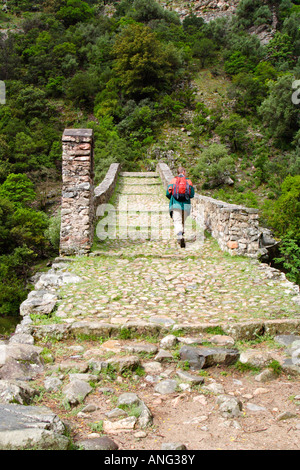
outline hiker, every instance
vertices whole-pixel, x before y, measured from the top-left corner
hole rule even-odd
[[[178,176],[172,179],[169,184],[167,189],[166,196],[170,199],[169,208],[170,215],[173,219],[176,234],[179,245],[183,248],[185,247],[184,232],[184,227],[186,219],[189,216],[191,208],[191,204],[190,199],[194,197],[194,188],[192,182],[186,178],[186,170],[182,167],[178,167]]]

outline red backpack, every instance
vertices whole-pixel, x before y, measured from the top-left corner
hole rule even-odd
[[[175,199],[180,200],[188,200],[190,196],[190,186],[186,177],[182,176],[176,178],[176,182],[173,186],[172,194]]]

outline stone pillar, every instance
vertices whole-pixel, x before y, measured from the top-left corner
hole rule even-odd
[[[90,129],[65,129],[62,139],[63,154],[62,157],[62,190],[61,213],[60,252],[61,255],[77,255],[89,253],[93,241],[94,223],[94,202],[93,204],[94,190],[93,159],[93,131]]]

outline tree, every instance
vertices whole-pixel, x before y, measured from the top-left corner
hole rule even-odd
[[[27,176],[23,174],[17,174],[11,173],[0,187],[0,197],[4,197],[11,201],[15,203],[19,203],[25,205],[35,200],[36,194],[34,190],[34,186]]]
[[[281,194],[280,196],[274,205],[274,212],[271,218],[272,225],[279,236],[284,236],[287,232],[291,232],[298,237],[300,243],[300,175],[295,176],[287,176],[281,186]]]
[[[221,138],[223,142],[229,145],[234,152],[240,151],[244,150],[248,141],[247,136],[247,124],[246,120],[242,118],[237,114],[233,114],[228,118],[223,120],[223,122],[216,127],[215,131]]]
[[[268,55],[270,61],[273,65],[277,66],[281,64],[286,63],[291,66],[295,60],[293,54],[293,50],[294,48],[292,38],[288,34],[277,31],[274,36],[269,43],[267,47]]]
[[[199,158],[197,163],[195,167],[192,171],[195,176],[198,177],[202,175],[206,178],[207,184],[211,187],[215,187],[225,183],[230,176],[234,172],[235,168],[234,160],[228,153],[226,146],[222,144],[212,144],[204,150]]]
[[[79,0],[67,0],[66,5],[61,7],[56,15],[57,18],[62,20],[65,26],[68,27],[77,23],[78,22],[84,22],[92,18],[94,14],[94,10],[86,2]]]
[[[193,56],[199,58],[200,60],[200,64],[202,68],[206,66],[209,62],[210,64],[216,56],[216,47],[214,43],[211,39],[205,38],[203,38],[196,41],[195,42],[192,48],[192,52]]]
[[[133,24],[124,28],[117,38],[113,48],[113,53],[115,58],[114,65],[114,69],[119,80],[120,85],[125,94],[131,97],[143,98],[155,95],[159,90],[166,89],[172,81],[178,68],[181,64],[181,60],[174,47],[170,47],[163,48],[155,33],[147,26],[140,24]]]
[[[299,109],[292,101],[292,96],[293,90],[292,85],[294,78],[292,75],[288,74],[278,78],[276,81],[269,81],[269,95],[262,103],[258,110],[258,112],[270,134],[276,141],[283,143],[289,143],[299,129],[300,120],[299,117]]]

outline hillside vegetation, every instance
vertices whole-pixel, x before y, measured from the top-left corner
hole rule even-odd
[[[58,249],[59,212],[56,205],[48,205],[50,194],[60,196],[61,164],[61,135],[65,127],[91,127],[95,134],[95,166],[96,182],[101,181],[110,164],[119,161],[125,170],[153,169],[158,159],[167,162],[173,170],[178,164],[185,164],[198,190],[221,199],[260,208],[264,224],[272,228],[276,236],[281,238],[281,260],[291,280],[300,283],[300,132],[299,128],[300,64],[300,2],[287,0],[241,0],[233,17],[219,18],[208,23],[191,13],[181,21],[178,14],[151,0],[98,1],[94,0],[7,0],[8,10],[0,12],[0,78],[6,84],[6,103],[0,106],[0,315],[17,315],[20,302],[27,296],[26,283],[34,265],[55,255]],[[257,34],[263,32],[268,41],[261,41]]]

